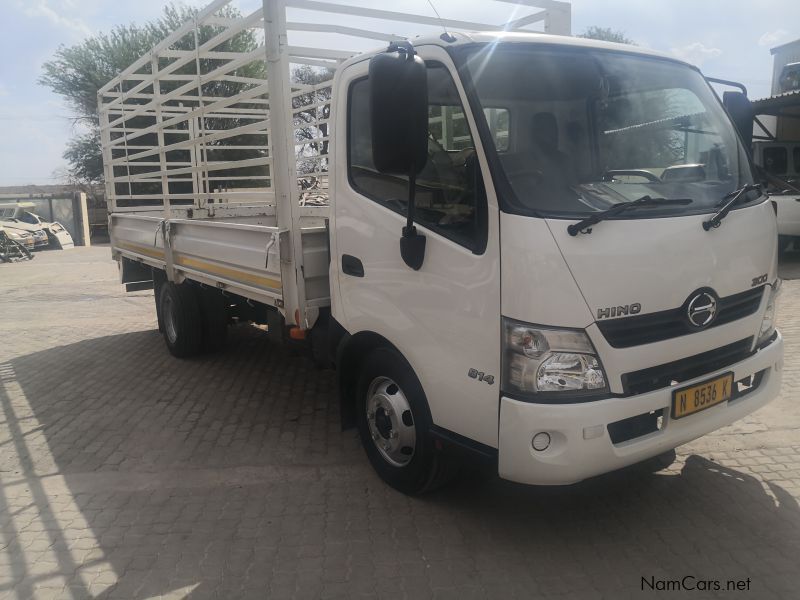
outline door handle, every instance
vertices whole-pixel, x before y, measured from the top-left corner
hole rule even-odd
[[[362,261],[358,258],[354,256],[343,253],[341,261],[342,272],[348,275],[356,277],[364,277],[364,269]]]

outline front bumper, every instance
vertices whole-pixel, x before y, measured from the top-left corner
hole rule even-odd
[[[526,484],[547,485],[571,484],[593,476],[612,471],[653,457],[729,424],[760,408],[777,396],[780,390],[783,362],[783,340],[779,333],[772,343],[742,361],[677,385],[634,396],[609,398],[586,403],[564,404],[538,404],[502,397],[500,412],[498,470],[502,478]],[[670,409],[673,389],[698,383],[730,371],[734,372],[734,382],[764,372],[758,384],[746,394],[678,420],[670,419]],[[660,430],[614,444],[607,425],[663,408],[663,420]],[[532,437],[539,432],[549,432],[551,443],[545,451],[535,451],[532,446]]]

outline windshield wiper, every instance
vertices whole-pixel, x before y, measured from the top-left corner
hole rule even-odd
[[[702,223],[703,228],[706,232],[713,228],[717,228],[730,211],[742,198],[746,198],[746,193],[756,190],[760,190],[761,184],[747,184],[724,196],[721,201],[717,206],[720,209],[710,218]]]
[[[652,207],[660,207],[674,205],[688,205],[694,201],[688,198],[682,199],[653,198],[647,194],[635,200],[618,203],[611,207],[603,211],[598,212],[578,222],[568,226],[567,231],[571,236],[576,236],[583,231],[592,226],[602,221],[615,216],[632,209]]]

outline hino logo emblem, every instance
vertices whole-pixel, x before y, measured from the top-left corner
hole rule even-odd
[[[688,302],[686,312],[689,323],[696,328],[702,328],[711,324],[715,318],[717,313],[717,299],[714,293],[710,291],[699,291],[692,296]]]

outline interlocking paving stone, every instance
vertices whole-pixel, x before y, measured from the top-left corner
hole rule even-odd
[[[33,262],[0,266],[0,559],[0,598],[634,598],[654,593],[642,590],[641,578],[751,579],[750,592],[736,592],[736,597],[800,598],[800,505],[800,282],[785,281],[779,321],[786,340],[784,386],[779,399],[743,421],[679,449],[678,460],[665,471],[654,475],[615,474],[567,488],[527,488],[492,478],[469,477],[447,489],[419,498],[406,498],[382,484],[371,471],[354,431],[340,432],[334,372],[315,369],[307,359],[269,344],[261,330],[247,326],[233,327],[225,353],[182,361],[170,358],[155,327],[152,292],[124,293],[107,246],[37,254]],[[731,592],[694,593],[695,597],[729,597]],[[798,257],[789,256],[791,275]]]

